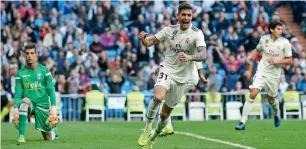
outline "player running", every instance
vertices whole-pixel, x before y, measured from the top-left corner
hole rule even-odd
[[[153,36],[146,37],[147,33],[142,31],[139,36],[144,46],[148,47],[160,41],[167,40],[168,44],[165,54],[165,60],[160,64],[160,68],[158,78],[154,88],[154,96],[149,105],[145,130],[143,133],[149,130],[155,116],[158,111],[158,107],[164,99],[166,104],[163,104],[160,115],[160,119],[155,130],[148,138],[142,138],[142,134],[140,138],[144,144],[143,149],[149,149],[153,148],[154,143],[157,137],[167,124],[172,110],[179,101],[186,90],[191,89],[194,85],[192,78],[195,67],[194,61],[201,61],[205,60],[206,52],[206,45],[204,41],[204,36],[202,31],[192,26],[191,22],[193,13],[192,7],[186,3],[182,3],[179,7],[177,17],[179,24],[175,25],[171,25],[162,29],[162,30]]]
[[[252,105],[258,93],[264,88],[268,95],[268,102],[272,105],[274,117],[274,123],[275,127],[279,127],[281,123],[280,113],[279,106],[279,101],[275,98],[278,93],[279,84],[280,80],[282,64],[286,64],[288,65],[292,64],[292,55],[291,46],[288,40],[282,37],[281,36],[283,29],[283,23],[277,20],[270,22],[268,28],[271,35],[262,36],[256,49],[253,50],[251,54],[247,59],[247,63],[250,64],[250,61],[260,53],[262,53],[262,58],[259,63],[256,74],[253,78],[253,83],[250,87],[251,91],[249,99],[245,103],[243,109],[242,117],[240,123],[234,128],[237,130],[244,130],[246,125],[246,121],[248,116],[252,109]]]
[[[26,122],[29,116],[28,109],[30,109],[30,112],[33,112],[35,116],[35,125],[36,129],[40,130],[45,141],[46,140],[54,140],[55,136],[56,129],[55,127],[58,121],[56,113],[56,104],[54,84],[52,82],[52,77],[50,71],[45,67],[37,63],[37,52],[34,44],[30,43],[25,46],[24,51],[26,59],[26,66],[17,72],[16,81],[14,101],[14,119],[13,121],[16,127],[19,131],[19,136],[18,143],[25,143],[25,136]]]

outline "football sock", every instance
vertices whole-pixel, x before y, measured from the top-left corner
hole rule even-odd
[[[159,107],[161,103],[162,102],[155,101],[154,98],[150,101],[147,114],[147,118],[146,123],[145,130],[151,130],[152,128],[152,124],[155,117],[159,109]]]
[[[1,119],[2,121],[9,112],[10,111],[8,107],[4,107],[1,113]]]
[[[19,135],[23,135],[24,137],[25,133],[26,123],[28,116],[28,104],[26,103],[21,103],[20,107],[19,116]]]
[[[250,98],[246,101],[245,102],[243,109],[242,115],[241,122],[245,124],[247,119],[248,119],[248,116],[252,109],[252,105],[254,101],[254,100]]]
[[[273,112],[274,116],[280,116],[279,103],[279,102],[276,98],[274,101],[276,102],[273,104],[272,105]]]
[[[155,141],[155,140],[160,133],[165,127],[168,123],[168,121],[170,117],[168,117],[168,118],[164,120],[160,119],[157,124],[155,131],[153,133],[149,138],[150,141]]]
[[[166,127],[168,128],[172,128],[171,115],[168,119],[168,123]]]

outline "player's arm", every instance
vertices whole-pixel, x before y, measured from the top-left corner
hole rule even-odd
[[[147,47],[149,47],[157,43],[158,41],[158,40],[155,36],[151,36],[147,37],[146,36],[148,33],[142,31],[139,35],[139,39],[140,38],[143,45]]]
[[[15,79],[15,87],[14,102],[14,107],[17,108],[19,107],[21,98],[22,98],[22,94],[23,90],[21,78],[20,71],[18,71]]]
[[[205,78],[204,73],[202,67],[203,69],[202,64],[203,63],[199,62],[194,63],[196,64],[197,72],[198,70],[198,75],[200,79],[201,82],[205,84],[209,83],[207,82],[209,81]]]
[[[286,41],[284,48],[284,52],[285,58],[282,59],[273,57],[270,58],[269,61],[270,64],[284,64],[291,65],[292,63],[292,53],[291,46],[289,42],[290,41]]]
[[[161,31],[160,31],[154,35],[152,35],[148,37],[147,36],[148,33],[147,33],[143,31],[140,32],[139,37],[141,40],[143,45],[147,47],[149,47],[161,41],[165,40],[166,36],[166,32],[168,31],[168,27],[163,28]]]
[[[282,59],[276,58],[271,58],[269,59],[269,63],[274,64],[282,64],[291,65],[292,63],[292,57],[286,57]]]
[[[247,59],[251,60],[255,59],[255,58],[258,54],[259,56],[262,51],[260,49],[254,48],[256,49],[252,50],[248,58],[247,56]]]
[[[249,56],[248,56],[246,60],[247,62],[247,64],[251,64],[251,60],[256,59],[254,58],[258,55],[260,55],[260,54],[263,50],[263,41],[264,43],[263,39],[264,41],[263,37],[261,37],[259,43],[258,42],[257,47],[253,50],[252,51]]]
[[[56,102],[55,89],[54,85],[52,81],[52,76],[50,71],[48,69],[46,75],[45,73],[46,83],[46,87],[47,93],[50,98],[51,106],[51,112],[50,110],[51,114],[53,111],[53,114],[56,114]]]

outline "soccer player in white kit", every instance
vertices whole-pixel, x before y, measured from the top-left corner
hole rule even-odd
[[[177,17],[179,24],[166,27],[153,36],[146,37],[147,33],[142,31],[139,35],[139,37],[142,41],[143,45],[147,47],[151,46],[157,42],[167,40],[168,44],[165,54],[165,60],[161,63],[158,77],[154,89],[154,96],[149,105],[145,130],[140,137],[138,142],[143,143],[143,149],[152,149],[156,138],[163,129],[168,124],[168,119],[172,110],[179,101],[185,91],[193,87],[194,85],[192,78],[194,69],[195,61],[201,61],[205,60],[206,54],[206,45],[202,31],[192,26],[191,21],[192,21],[193,9],[188,3],[182,3],[179,7]],[[150,133],[153,119],[158,111],[159,106],[164,99],[166,104],[163,104],[160,115],[160,119],[157,124],[155,131],[151,135]]]
[[[291,46],[288,40],[282,37],[281,36],[284,27],[283,23],[277,20],[272,20],[269,24],[268,28],[271,35],[262,36],[256,49],[253,50],[251,54],[247,59],[248,65],[254,57],[260,53],[262,53],[262,58],[259,63],[255,76],[253,78],[253,82],[249,89],[251,89],[249,99],[245,101],[243,109],[242,117],[240,123],[234,128],[237,130],[244,130],[245,128],[247,118],[252,109],[252,104],[258,93],[264,88],[268,95],[268,101],[272,106],[274,117],[274,123],[275,127],[279,127],[281,123],[280,113],[279,106],[279,101],[275,97],[277,97],[280,80],[282,65],[283,64],[289,65],[292,64],[292,55]]]

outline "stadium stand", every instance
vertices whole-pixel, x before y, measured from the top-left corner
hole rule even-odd
[[[154,34],[165,26],[176,23],[175,16],[179,1],[165,1],[161,2],[147,1],[129,1],[118,0],[114,1],[1,1],[1,43],[0,47],[1,57],[1,82],[5,91],[14,94],[14,81],[10,66],[17,64],[19,69],[25,65],[25,59],[22,49],[29,42],[34,42],[39,55],[39,62],[49,68],[53,75],[56,89],[61,94],[85,94],[92,83],[97,84],[105,95],[111,93],[128,94],[134,85],[138,86],[141,92],[152,92],[156,78],[154,71],[163,58],[163,53],[166,47],[166,43],[161,43],[149,48],[144,47],[137,36],[140,31],[144,31]],[[267,25],[271,19],[281,19],[277,8],[284,5],[291,6],[295,21],[299,23],[304,34],[304,40],[306,35],[305,2],[255,1],[191,1],[195,9],[193,24],[203,31],[207,45],[207,60],[203,64],[206,77],[212,79],[216,82],[218,92],[224,93],[237,91],[236,84],[242,83],[242,89],[247,89],[251,81],[246,72],[255,73],[257,62],[253,64],[251,68],[247,69],[245,59],[251,50],[255,48],[261,36],[268,33]],[[283,66],[283,75],[284,79],[281,84],[280,91],[285,92],[290,83],[298,92],[306,92],[306,49],[287,27],[282,35],[290,40],[293,51],[293,66]],[[63,97],[63,119],[68,119],[68,112],[74,110],[72,118],[79,119],[80,111],[75,108],[69,109]],[[207,87],[200,83],[190,92],[207,92]],[[199,101],[204,101],[203,97],[197,98],[188,96],[186,102]],[[83,101],[73,103],[73,106],[82,105]],[[144,99],[148,103],[147,98]]]

